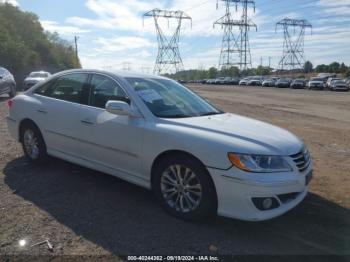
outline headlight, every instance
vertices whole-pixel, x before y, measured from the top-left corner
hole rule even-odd
[[[242,154],[228,153],[228,157],[231,163],[236,167],[242,170],[249,172],[264,173],[281,172],[285,172],[292,171],[292,168],[284,158],[279,156],[275,156],[253,155]]]

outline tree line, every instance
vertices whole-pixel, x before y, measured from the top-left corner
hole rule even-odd
[[[174,79],[187,81],[192,80],[214,79],[218,77],[235,77],[248,76],[263,75],[263,76],[281,73],[286,73],[286,71],[282,71],[278,72],[272,70],[272,68],[261,66],[254,68],[240,71],[238,67],[232,67],[220,70],[214,67],[212,67],[207,70],[187,70],[178,72],[174,74],[166,74],[165,76],[169,77]],[[292,73],[298,74],[298,77],[306,77],[302,74],[317,73],[327,73],[342,74],[346,77],[350,77],[350,66],[347,66],[343,63],[334,62],[328,65],[318,65],[314,68],[313,64],[309,60],[304,64],[304,68],[301,70],[296,70]]]
[[[6,67],[15,77],[17,82],[21,82],[30,71],[43,70],[53,73],[68,69],[77,68],[81,67],[80,61],[76,56],[75,51],[72,44],[60,38],[57,33],[53,33],[45,32],[40,23],[39,19],[35,14],[28,12],[22,12],[19,8],[9,4],[0,4],[0,67]]]

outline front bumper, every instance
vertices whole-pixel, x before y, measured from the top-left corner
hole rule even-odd
[[[261,221],[270,219],[282,215],[296,206],[304,199],[308,191],[308,186],[306,180],[306,176],[312,172],[312,162],[309,167],[301,173],[297,170],[288,173],[262,174],[253,174],[242,171],[234,167],[228,170],[208,169],[215,185],[218,199],[218,215],[249,221]],[[272,198],[276,199],[278,203],[278,207],[268,210],[260,210],[252,201],[253,198]],[[262,179],[250,179],[255,176]],[[262,176],[268,176],[267,178]]]

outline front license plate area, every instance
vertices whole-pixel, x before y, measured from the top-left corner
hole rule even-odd
[[[313,177],[313,171],[311,171],[306,175],[305,180],[305,185],[308,186]]]

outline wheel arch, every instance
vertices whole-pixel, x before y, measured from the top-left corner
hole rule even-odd
[[[163,159],[174,156],[184,155],[193,159],[199,163],[207,170],[209,178],[211,182],[215,192],[216,199],[216,203],[218,203],[218,199],[217,192],[214,181],[213,180],[206,166],[199,158],[188,152],[181,150],[168,150],[159,154],[154,160],[151,167],[151,188],[153,191],[153,181],[155,173],[156,168],[157,166]]]
[[[23,142],[22,139],[22,134],[21,136],[24,127],[27,125],[34,125],[40,132],[42,137],[42,133],[40,129],[36,123],[32,120],[28,118],[25,118],[21,120],[18,127],[18,141],[22,143]]]

